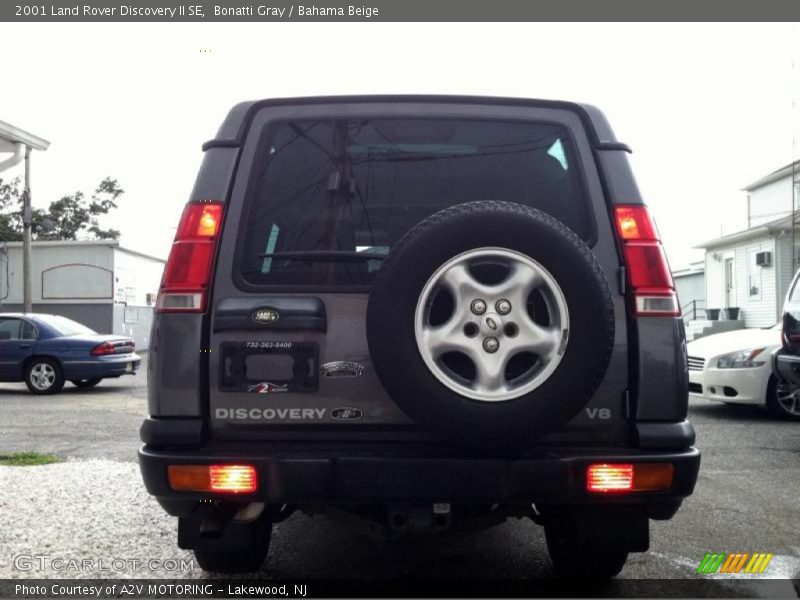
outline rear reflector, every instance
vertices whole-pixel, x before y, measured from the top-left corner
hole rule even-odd
[[[617,231],[623,247],[623,254],[629,281],[633,294],[633,308],[635,316],[680,316],[680,308],[667,258],[660,241],[656,227],[646,207],[642,205],[620,205],[615,207],[615,218]]]
[[[601,493],[614,493],[660,491],[668,489],[672,484],[674,476],[674,467],[671,463],[608,464],[590,464],[587,470],[587,491]]]
[[[255,468],[250,465],[169,465],[168,470],[168,478],[170,486],[173,490],[182,491],[228,493],[254,493],[257,489],[257,476]]]
[[[218,202],[200,202],[187,204],[180,221],[172,248],[166,265],[156,306],[157,312],[201,312],[205,310],[206,296],[212,273],[218,235],[223,213],[223,205]]]

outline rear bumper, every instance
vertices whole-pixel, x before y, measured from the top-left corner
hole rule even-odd
[[[531,504],[543,505],[610,504],[642,505],[650,508],[652,518],[669,518],[677,509],[682,499],[692,493],[698,474],[701,453],[695,448],[673,451],[641,451],[633,449],[610,451],[590,451],[542,450],[538,455],[520,458],[486,458],[462,455],[410,455],[386,448],[360,448],[349,451],[339,449],[295,450],[285,447],[232,449],[158,450],[144,445],[139,452],[140,467],[148,491],[172,514],[182,515],[199,500],[222,499],[233,501],[302,504],[401,503],[428,502]],[[586,491],[586,471],[589,463],[668,462],[675,466],[673,486],[667,491],[621,494],[594,494]],[[169,487],[166,466],[174,464],[227,464],[252,464],[257,470],[258,490],[251,494],[224,495],[193,492],[176,492]]]
[[[82,379],[116,377],[124,375],[132,375],[136,373],[141,363],[141,356],[134,354],[100,356],[91,360],[69,361],[62,361],[65,379]]]

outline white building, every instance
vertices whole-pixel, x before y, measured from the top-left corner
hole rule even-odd
[[[800,219],[794,212],[800,208],[800,160],[778,170],[747,186],[748,229],[703,243],[697,247],[705,249],[706,308],[711,309],[739,308],[739,318],[745,327],[766,327],[776,323],[781,313],[781,307],[795,268],[799,265],[796,248],[800,247],[800,230],[792,224]]]
[[[138,349],[147,349],[154,306],[165,261],[121,247],[116,239],[93,241],[36,241],[32,243],[32,296],[34,312],[59,314],[75,320],[101,333],[123,334],[132,337]],[[23,306],[22,242],[0,242],[0,312],[22,312]]]
[[[706,307],[705,300],[706,296],[705,273],[705,261],[697,261],[691,263],[686,267],[681,269],[677,269],[672,272],[679,301],[685,319],[694,319],[703,316]]]

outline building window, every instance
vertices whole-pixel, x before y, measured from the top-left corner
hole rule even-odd
[[[752,300],[760,300],[762,293],[762,267],[756,264],[756,257],[760,249],[756,249],[748,251],[748,275],[749,297]]]

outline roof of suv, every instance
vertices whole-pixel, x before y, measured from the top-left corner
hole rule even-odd
[[[248,127],[255,113],[261,108],[291,104],[297,105],[395,102],[485,104],[535,107],[566,110],[576,113],[583,121],[594,147],[598,149],[631,151],[629,147],[617,140],[604,114],[593,105],[580,103],[552,100],[478,96],[436,95],[355,95],[351,96],[323,96],[267,99],[241,102],[232,108],[217,133],[216,137],[203,145],[203,150],[218,147],[237,147],[242,144]]]

